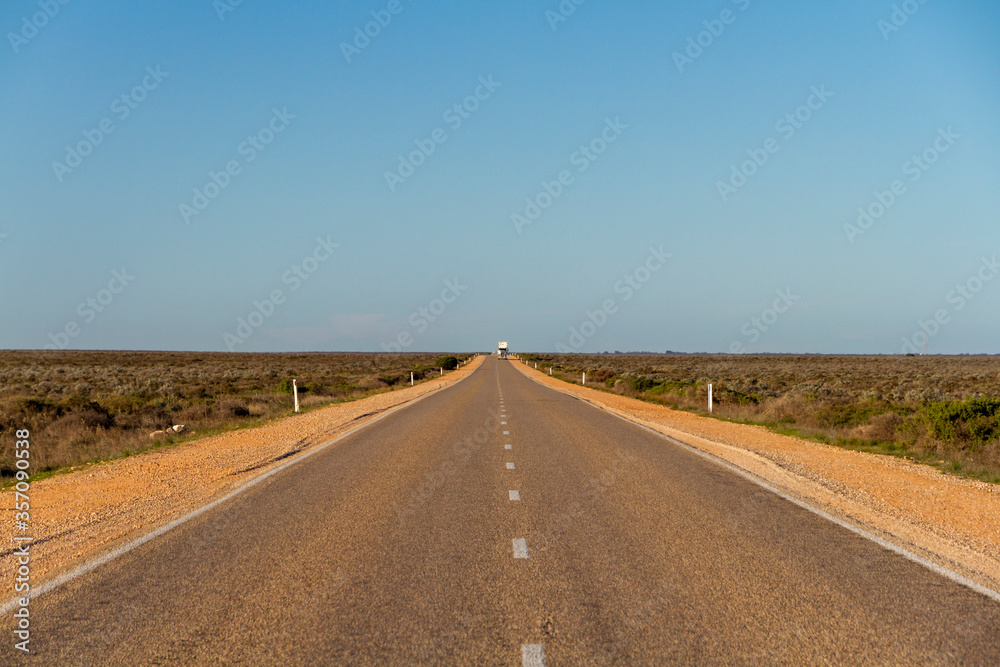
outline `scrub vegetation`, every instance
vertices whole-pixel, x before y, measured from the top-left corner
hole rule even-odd
[[[568,382],[580,383],[585,370],[589,386],[707,415],[707,384],[713,383],[713,417],[766,426],[774,430],[844,447],[911,458],[956,473],[1000,484],[1000,356],[888,356],[625,354],[520,355]]]
[[[450,370],[470,355],[333,353],[277,354],[69,351],[0,351],[0,478],[9,483],[14,471],[15,429],[30,429],[31,474],[44,473],[97,460],[113,458],[293,413],[292,379],[298,379],[300,404],[305,409],[409,386],[411,370],[416,381],[438,375],[441,365]],[[177,424],[187,427],[181,433],[157,434]]]

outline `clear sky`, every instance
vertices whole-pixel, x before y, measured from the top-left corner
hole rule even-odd
[[[1000,242],[1000,4],[990,0],[796,2],[791,0],[466,2],[413,0],[325,3],[208,0],[156,3],[9,0],[0,10],[0,348],[167,349],[262,351],[334,350],[483,351],[506,339],[514,350],[902,353],[1000,352]]]

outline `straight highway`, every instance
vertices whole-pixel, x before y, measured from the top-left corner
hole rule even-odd
[[[15,655],[9,638],[0,649],[0,663],[67,665],[256,664],[365,665],[456,664],[473,665],[730,664],[1000,664],[1000,604],[881,547],[668,440],[573,398],[535,383],[506,360],[488,359],[473,375],[371,425],[165,534],[41,596],[31,603],[31,655]],[[0,617],[4,637],[12,638],[14,618]]]

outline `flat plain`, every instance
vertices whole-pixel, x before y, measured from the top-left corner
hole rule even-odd
[[[707,414],[707,384],[713,384],[713,416],[736,421],[763,425],[780,432],[850,448],[916,459],[950,472],[1000,484],[1000,356],[703,355],[699,354],[521,354],[524,359],[569,382],[581,383],[585,371],[589,386],[678,408]]]
[[[292,413],[291,381],[297,378],[303,410],[409,385],[411,371],[416,381],[438,374],[441,364],[448,368],[469,355],[332,353],[298,353],[264,354],[239,353],[75,351],[0,351],[0,480],[10,482],[14,471],[14,430],[30,429],[32,474],[45,473],[93,461],[123,456]],[[151,434],[175,425],[186,425],[184,433],[152,438]]]

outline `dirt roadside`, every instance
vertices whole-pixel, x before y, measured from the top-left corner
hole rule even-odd
[[[250,480],[379,417],[387,411],[448,386],[468,376],[484,361],[482,356],[457,370],[421,384],[269,422],[257,427],[226,432],[159,451],[153,451],[33,482],[30,489],[31,583],[33,587],[76,566],[186,514],[235,489]],[[14,494],[12,489],[0,494],[3,509],[0,533],[0,603],[13,597],[15,558],[11,557],[14,541]]]
[[[856,452],[774,433],[764,428],[730,423],[564,382],[514,360],[515,365],[530,378],[580,398],[728,462],[794,497],[996,591],[1000,591],[1000,486],[947,475],[935,469],[890,456]]]

